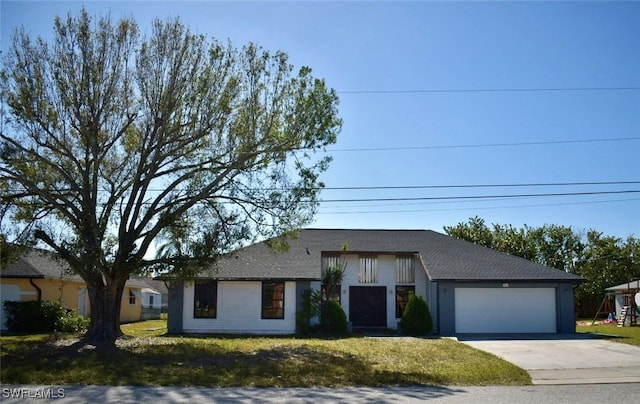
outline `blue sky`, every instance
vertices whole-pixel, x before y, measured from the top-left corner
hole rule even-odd
[[[110,12],[113,18],[134,17],[145,31],[152,19],[180,16],[192,30],[242,46],[251,40],[267,49],[286,51],[295,66],[307,65],[339,93],[343,129],[337,143],[329,149],[335,160],[322,178],[327,187],[314,227],[430,229],[440,231],[476,215],[491,223],[538,226],[546,224],[569,225],[579,230],[592,228],[617,237],[640,236],[640,193],[496,198],[501,195],[561,194],[640,190],[640,184],[439,188],[351,189],[355,187],[380,187],[640,182],[640,2],[242,2],[238,1],[160,2],[36,2],[1,1],[2,48],[6,50],[13,27],[23,26],[33,35],[50,36],[54,16],[76,11],[83,5],[92,13]],[[492,196],[488,199],[407,199]],[[329,202],[336,200],[360,200],[355,202]]]

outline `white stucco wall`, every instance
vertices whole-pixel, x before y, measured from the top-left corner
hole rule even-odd
[[[185,282],[183,313],[183,331],[187,333],[238,333],[261,334],[290,334],[295,333],[296,291],[295,282],[285,282],[284,319],[261,319],[262,281],[219,281],[217,287],[217,318],[213,319],[193,318],[194,302],[194,282]]]

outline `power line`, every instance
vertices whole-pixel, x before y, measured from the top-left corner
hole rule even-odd
[[[565,144],[593,143],[606,142],[633,141],[640,140],[640,137],[622,137],[618,138],[583,139],[569,140],[544,141],[528,142],[499,143],[481,144],[451,145],[429,146],[416,146],[394,147],[357,148],[333,149],[327,149],[328,152],[357,152],[380,151],[394,151],[417,150],[442,149],[482,148],[499,147],[529,146],[542,145]]]
[[[309,190],[333,191],[356,190],[400,190],[423,189],[461,189],[494,188],[536,187],[555,187],[578,186],[594,186],[617,185],[635,185],[640,184],[640,181],[590,181],[588,182],[576,182],[518,183],[496,184],[466,184],[444,185],[407,185],[385,186],[355,186],[333,187],[326,187],[306,188]],[[245,191],[289,191],[294,188],[246,188]],[[161,192],[165,190],[161,188],[149,188],[148,192]],[[15,191],[20,191],[22,188],[13,187],[8,190]],[[69,191],[72,189],[59,189],[57,191]]]
[[[347,199],[328,199],[320,200],[321,203],[352,202],[378,202],[401,201],[439,200],[457,200],[480,199],[484,199],[488,198],[499,199],[524,198],[539,197],[573,196],[599,195],[640,193],[640,190],[623,190],[619,191],[606,191],[584,192],[556,193],[523,194],[501,195],[484,195],[462,196],[448,196],[426,197],[411,197],[389,198],[369,198]]]
[[[602,181],[600,182],[572,182],[550,183],[523,183],[501,184],[469,184],[447,185],[419,185],[397,186],[360,186],[338,187],[327,187],[321,189],[323,190],[388,190],[411,189],[444,189],[467,188],[489,188],[512,187],[542,187],[565,186],[578,186],[611,185],[621,185],[640,184],[640,181]]]
[[[551,87],[547,88],[521,88],[467,89],[424,89],[402,90],[364,90],[342,91],[337,91],[338,94],[403,94],[426,93],[484,93],[517,92],[567,92],[574,91],[578,92],[591,91],[635,91],[640,90],[640,87]]]
[[[577,205],[596,204],[622,202],[636,201],[640,201],[640,199],[631,198],[631,199],[606,200],[602,201],[572,202],[561,203],[541,204],[516,205],[506,206],[474,207],[446,208],[424,209],[389,210],[348,211],[323,211],[316,213],[319,215],[335,215],[358,214],[392,214],[413,213],[428,212],[451,211],[487,210],[498,209],[514,209],[536,207],[564,206],[569,205]]]

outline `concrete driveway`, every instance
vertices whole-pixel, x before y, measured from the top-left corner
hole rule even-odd
[[[580,334],[560,336],[552,335],[470,336],[459,336],[458,341],[498,356],[528,371],[534,384],[583,384],[640,382],[640,347],[605,340],[598,336],[589,334]]]

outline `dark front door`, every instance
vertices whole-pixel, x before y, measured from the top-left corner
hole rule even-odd
[[[386,314],[386,287],[367,287],[351,286],[349,289],[349,318],[353,327],[387,327]]]

